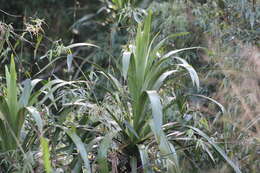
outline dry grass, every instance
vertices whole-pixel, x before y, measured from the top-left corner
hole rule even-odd
[[[219,44],[214,40],[208,38],[209,49],[214,53],[213,57],[204,56],[204,58],[207,62],[217,64],[213,70],[207,74],[211,80],[205,79],[214,83],[217,91],[212,94],[212,98],[217,100],[224,105],[227,111],[225,115],[221,119],[224,124],[223,129],[225,137],[224,138],[231,144],[226,144],[226,148],[230,148],[232,150],[230,154],[235,159],[239,161],[242,168],[250,172],[251,171],[253,172],[260,169],[259,165],[256,163],[259,163],[260,139],[260,64],[260,53],[259,48],[251,45],[241,43],[241,42],[237,40],[230,44],[235,44],[240,48],[235,51],[225,49],[229,46],[224,46]],[[219,71],[223,76],[222,80],[215,76],[215,74],[219,74]]]

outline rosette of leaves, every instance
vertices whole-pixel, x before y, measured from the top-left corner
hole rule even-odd
[[[115,139],[119,144],[119,150],[129,156],[129,163],[132,172],[137,172],[140,168],[145,172],[154,172],[153,166],[149,157],[149,146],[153,145],[156,143],[159,155],[158,157],[163,158],[163,162],[164,171],[176,173],[182,172],[177,152],[173,144],[167,139],[167,135],[164,130],[163,113],[163,107],[159,93],[170,76],[172,77],[185,69],[191,77],[193,85],[199,88],[199,79],[195,69],[183,59],[177,56],[178,53],[190,49],[194,49],[196,47],[174,50],[162,55],[162,47],[167,38],[164,39],[156,44],[156,39],[158,35],[152,38],[150,33],[151,27],[152,15],[150,11],[143,24],[139,24],[134,44],[129,46],[129,50],[125,51],[122,58],[122,76],[126,81],[122,83],[110,74],[103,71],[102,72],[111,82],[117,91],[109,92],[114,100],[115,105],[105,105],[107,111],[117,126],[114,134],[111,130],[104,142],[105,147],[100,147],[99,152],[98,159],[101,172],[108,172],[109,168],[106,158],[110,143]],[[235,165],[215,143],[211,141],[209,137],[203,132],[196,128],[183,125],[183,128],[190,128],[211,144],[237,172],[240,172],[239,168]],[[115,107],[121,109],[116,111]],[[126,86],[122,85],[126,83]]]

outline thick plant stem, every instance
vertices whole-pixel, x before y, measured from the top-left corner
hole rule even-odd
[[[131,156],[130,159],[131,173],[137,173],[137,160],[135,156]]]

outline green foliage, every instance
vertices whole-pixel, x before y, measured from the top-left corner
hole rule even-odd
[[[150,12],[144,23],[143,30],[141,25],[139,25],[134,45],[129,46],[130,50],[123,53],[122,64],[122,72],[123,76],[127,81],[127,89],[129,93],[130,101],[125,100],[127,91],[124,91],[119,81],[109,74],[103,73],[112,82],[114,87],[118,90],[118,94],[112,94],[118,104],[128,105],[128,107],[124,106],[120,107],[122,114],[113,113],[113,111],[108,108],[107,109],[112,118],[121,130],[122,136],[123,136],[121,141],[124,145],[124,149],[133,160],[139,159],[139,157],[135,158],[138,148],[136,145],[145,143],[151,140],[151,136],[152,132],[155,137],[161,157],[163,155],[166,162],[164,166],[167,172],[181,172],[178,156],[173,144],[169,142],[163,130],[163,108],[158,93],[169,76],[180,72],[182,68],[186,69],[190,75],[193,83],[199,89],[199,82],[197,74],[193,68],[184,60],[174,55],[185,50],[193,49],[195,48],[189,48],[174,50],[160,56],[159,52],[164,43],[165,39],[153,46],[156,37],[151,40],[150,38],[151,18],[151,14]],[[240,172],[239,168],[229,159],[219,147],[218,150],[238,172]],[[144,164],[148,164],[149,160],[146,155],[144,159],[143,151],[140,149],[140,156]],[[175,59],[181,63],[169,64],[165,63],[172,58]],[[133,163],[131,168],[134,173],[137,165]],[[151,170],[151,167],[147,167],[146,171]],[[218,147],[213,142],[212,145]],[[148,103],[150,100],[150,107]],[[205,135],[201,137],[206,138]]]
[[[40,142],[41,142],[41,146],[43,154],[43,157],[44,165],[46,173],[51,173],[52,171],[52,169],[50,159],[49,147],[48,142],[44,137],[41,137]]]
[[[87,152],[85,148],[84,144],[81,140],[79,136],[76,136],[78,135],[74,132],[69,130],[66,130],[66,132],[70,137],[77,147],[77,149],[78,149],[84,163],[86,170],[86,171],[91,173],[91,170],[88,158]]]
[[[194,0],[190,1],[122,0],[57,1],[53,0],[23,3],[12,1],[1,5],[0,42],[0,66],[0,70],[0,172],[105,172],[178,172],[257,172],[259,160],[257,153],[259,140],[259,64],[259,5],[258,1],[240,0],[222,0],[214,1]]]
[[[24,122],[26,113],[25,107],[31,104],[30,102],[30,98],[32,90],[31,83],[30,81],[26,81],[26,85],[23,89],[20,97],[18,101],[18,95],[19,89],[17,85],[17,79],[15,65],[14,61],[14,57],[12,55],[10,69],[9,71],[6,65],[5,71],[6,69],[6,83],[7,85],[5,93],[1,97],[0,111],[1,117],[0,123],[1,125],[1,135],[0,150],[3,151],[13,150],[16,149],[16,148],[19,143],[20,132]]]

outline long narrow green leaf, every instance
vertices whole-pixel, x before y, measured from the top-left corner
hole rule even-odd
[[[189,73],[192,80],[193,85],[197,87],[198,90],[200,86],[199,82],[199,79],[197,73],[196,72],[191,65],[187,64],[179,64],[179,66],[181,66],[185,68]]]
[[[83,161],[86,169],[88,173],[89,173],[93,172],[91,170],[90,164],[88,158],[88,154],[84,144],[81,139],[74,131],[70,130],[65,130],[65,131],[72,140],[76,146]]]
[[[43,36],[41,33],[37,38],[37,40],[34,51],[34,59],[36,59],[37,51],[39,47],[42,40]]]
[[[159,148],[160,152],[168,158],[167,163],[168,171],[169,173],[173,172],[176,173],[180,173],[180,170],[178,161],[177,154],[174,147],[167,139],[162,129],[162,115],[163,117],[162,110],[162,106],[160,100],[160,98],[156,91],[152,90],[153,91],[146,91],[147,95],[148,94],[151,105],[153,118],[150,124],[152,130],[155,135],[158,145],[159,143]]]
[[[9,149],[8,145],[9,143],[9,136],[10,136],[7,130],[9,129],[6,126],[6,115],[8,115],[8,106],[3,96],[0,96],[0,151],[5,151]]]
[[[186,48],[174,50],[169,52],[161,57],[158,61],[155,62],[151,69],[151,71],[155,71],[157,69],[165,62],[170,59],[171,56],[183,51],[188,50],[202,48],[200,47],[189,47],[191,48]]]
[[[146,77],[145,81],[143,85],[143,90],[154,90],[154,88],[155,84],[163,74],[168,72],[169,71],[173,71],[171,70],[172,66],[167,66],[162,68],[163,67],[154,68],[153,71],[149,71],[149,72]],[[160,88],[159,86],[158,90]]]
[[[16,129],[16,124],[15,124],[17,120],[18,107],[17,98],[17,82],[16,84],[17,77],[15,67],[14,57],[13,54],[11,58],[10,73],[6,66],[6,71],[7,89],[7,103],[9,108],[10,114],[10,119],[11,121],[9,122],[15,133],[16,134],[18,133]]]
[[[43,155],[43,161],[46,173],[52,173],[52,168],[50,158],[49,145],[47,139],[43,137],[40,138],[41,147]]]
[[[100,168],[100,172],[103,173],[108,173],[109,171],[108,163],[107,160],[108,160],[107,158],[107,154],[108,150],[111,145],[112,141],[112,139],[114,135],[113,133],[108,133],[103,139],[100,145],[98,152],[97,160],[99,164]]]
[[[176,72],[178,71],[176,70],[172,70],[168,71],[162,74],[157,80],[154,85],[152,89],[158,90],[164,82],[166,78]]]
[[[103,71],[100,71],[100,73],[109,79],[110,79],[110,80],[115,88],[116,89],[121,92],[122,92],[122,88],[123,88],[119,81],[112,75]]]
[[[0,149],[4,151],[11,150],[9,149],[14,149],[16,146],[16,142],[13,136],[11,135],[10,134],[10,130],[14,131],[13,130],[9,125],[8,127],[8,123],[10,126],[11,119],[9,111],[8,105],[4,97],[2,96],[0,96],[0,120],[1,132],[1,136],[0,136],[2,141],[1,142],[1,147]]]
[[[124,119],[125,126],[134,134],[136,138],[140,138],[137,133],[134,129],[130,124],[131,123],[129,123],[125,120]]]
[[[199,49],[203,48],[201,47],[188,47],[190,48],[186,48],[174,50],[169,52],[162,57],[163,58],[167,58],[178,53],[182,52],[186,50]]]
[[[25,120],[26,109],[25,108],[21,108],[21,110],[20,108],[17,114],[16,128],[17,132],[17,137],[19,138],[21,131],[23,125]]]
[[[157,50],[158,52],[159,50],[163,45],[165,42],[166,41],[171,38],[174,38],[179,36],[183,36],[189,34],[189,32],[183,32],[179,33],[175,33],[168,36],[162,40],[155,46],[153,50],[153,54],[156,54]]]
[[[162,106],[160,101],[160,97],[159,96],[155,90],[151,90],[153,91],[146,91],[146,92],[148,95],[149,99],[151,103],[152,113],[153,117],[154,127],[157,134],[158,132],[157,136],[159,136],[160,130],[161,132],[162,122],[162,116],[163,118],[162,111]]]

